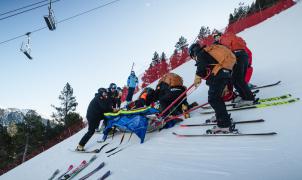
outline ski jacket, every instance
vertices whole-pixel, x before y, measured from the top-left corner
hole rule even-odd
[[[213,72],[215,76],[216,75],[220,69],[224,68],[230,70],[232,70],[234,65],[236,62],[236,58],[235,56],[229,49],[222,45],[218,45],[212,44],[212,45],[205,47],[204,50],[210,54],[218,63],[215,63],[213,68],[212,70],[212,74]]]
[[[87,111],[86,118],[89,120],[100,120],[104,119],[104,113],[111,112],[113,112],[113,110],[109,99],[100,99],[101,95],[97,93],[94,98],[93,98],[89,104]]]
[[[128,78],[127,82],[127,86],[133,88],[135,88],[137,86],[138,82],[138,78],[134,75],[131,74]]]
[[[228,49],[225,47],[221,45],[211,45],[207,47],[196,52],[197,58],[197,60],[195,66],[197,66],[196,75],[197,75],[207,80],[208,78],[212,76],[219,77],[225,77],[223,76],[227,73],[220,73],[219,74],[220,70],[228,71],[230,75],[230,73],[235,63],[236,59],[235,55]]]
[[[232,33],[226,33],[221,36],[220,43],[225,46],[232,50],[233,51],[240,50],[244,50],[246,47],[246,42],[240,37],[239,37]]]
[[[170,87],[167,83],[163,82],[160,82],[162,83],[158,84],[155,93],[155,97],[157,97],[161,104],[162,103],[169,104],[171,103],[181,95],[186,89],[186,87],[182,86],[174,86]],[[182,99],[179,100],[179,101],[180,102]]]
[[[116,90],[112,91],[111,89],[106,90],[108,91],[108,100],[109,100],[112,107],[115,108],[118,106],[119,109],[121,98],[119,95],[119,92]]]
[[[245,77],[245,82],[248,83],[249,83],[250,80],[253,73],[252,60],[252,53],[248,47],[246,47],[245,50],[248,55],[248,66]]]

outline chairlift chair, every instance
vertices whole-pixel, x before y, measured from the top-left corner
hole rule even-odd
[[[27,41],[24,45],[24,42],[22,42],[20,50],[22,52],[26,55],[28,59],[32,60],[33,59],[31,55],[30,56],[31,51],[30,44],[30,35],[31,33],[29,32],[25,34],[27,37]]]
[[[56,29],[55,19],[54,17],[54,13],[51,7],[51,0],[50,0],[48,10],[49,10],[49,14],[45,16],[44,15],[44,19],[49,29],[50,30],[52,31]]]

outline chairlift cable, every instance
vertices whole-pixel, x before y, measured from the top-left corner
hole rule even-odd
[[[120,0],[115,0],[110,2],[97,7],[83,12],[70,17],[57,22],[56,24],[58,24],[69,20],[82,15],[86,14],[90,12],[104,7],[110,5],[119,1],[122,1]],[[20,38],[27,35],[24,34],[19,36],[0,42],[0,45],[16,39]],[[31,31],[31,33],[34,33],[42,30],[47,28],[47,26],[44,26],[44,27]],[[60,0],[56,0],[58,1]]]
[[[47,1],[49,0],[45,0],[43,1],[42,1],[28,5],[17,9],[8,11],[9,12],[1,13],[0,16],[1,16],[12,13],[13,12],[15,12],[29,7],[42,3],[46,1]]]
[[[57,22],[56,24],[58,24],[69,20],[74,18],[88,13],[93,11],[104,7],[117,2],[122,0],[115,0],[110,2],[97,7],[83,12],[70,17]]]
[[[31,11],[35,9],[37,9],[41,7],[49,5],[49,3],[46,4],[45,4],[38,6],[34,7],[30,9],[25,10],[11,15],[6,16],[2,18],[0,18],[0,21],[14,16],[21,14],[26,12]],[[54,1],[53,2],[53,3],[59,1],[61,0],[56,0]]]

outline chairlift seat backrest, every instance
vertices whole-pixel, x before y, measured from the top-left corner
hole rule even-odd
[[[31,60],[33,59],[30,54],[26,51],[23,51],[23,52],[27,57],[28,58]]]
[[[47,16],[44,16],[44,19],[50,31],[51,30],[52,31],[56,29],[55,20],[54,22],[54,18],[51,14]]]

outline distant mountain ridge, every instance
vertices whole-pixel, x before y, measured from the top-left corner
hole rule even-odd
[[[24,121],[24,117],[29,113],[32,113],[36,111],[30,109],[26,109],[10,108],[4,109],[0,108],[0,124],[3,126],[7,126],[12,123],[22,123]],[[42,118],[42,123],[45,124],[46,124],[48,119]]]

